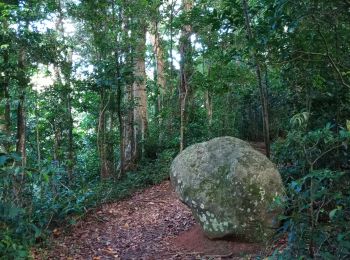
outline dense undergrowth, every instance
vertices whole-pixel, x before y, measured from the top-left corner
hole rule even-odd
[[[350,165],[347,145],[350,138],[350,132],[346,129],[334,130],[334,126],[329,124],[322,128],[311,131],[299,126],[291,129],[286,138],[277,140],[273,147],[273,160],[279,167],[286,189],[286,196],[280,200],[285,206],[285,212],[280,218],[282,225],[276,239],[288,234],[288,244],[276,250],[271,258],[286,259],[307,259],[311,258],[326,259],[346,259],[350,254],[350,192],[348,188],[350,184]],[[55,227],[73,225],[91,209],[108,202],[122,199],[143,188],[160,182],[168,177],[169,165],[176,152],[172,150],[163,150],[155,160],[144,160],[137,171],[130,172],[122,178],[101,182],[98,174],[80,174],[72,184],[65,178],[64,169],[54,166],[42,167],[40,171],[31,169],[25,169],[25,182],[21,182],[23,170],[14,163],[20,159],[14,154],[5,154],[0,157],[1,175],[0,181],[3,188],[0,193],[1,198],[0,209],[0,259],[25,259],[29,257],[29,248],[34,245],[43,242]],[[91,167],[87,166],[87,170],[94,171]]]
[[[346,259],[350,254],[350,192],[348,188],[350,184],[350,165],[347,145],[350,139],[350,133],[348,129],[342,129],[334,132],[334,126],[329,124],[324,127],[312,131],[300,126],[292,128],[286,137],[275,142],[273,148],[273,160],[279,167],[286,189],[286,196],[279,202],[284,204],[285,212],[280,218],[282,225],[276,237],[276,241],[287,234],[288,238],[288,244],[276,250],[271,257],[275,259],[307,259],[311,258],[324,259]],[[25,182],[21,182],[23,170],[14,163],[21,158],[13,154],[5,154],[0,157],[1,171],[0,185],[5,188],[0,191],[1,198],[0,209],[0,259],[25,259],[29,257],[29,248],[34,245],[42,243],[55,227],[73,225],[90,210],[104,203],[122,199],[143,188],[159,183],[168,177],[169,165],[176,152],[172,150],[165,150],[158,155],[157,159],[143,161],[137,171],[130,172],[122,178],[101,182],[98,174],[93,174],[86,172],[76,177],[75,182],[70,184],[64,173],[64,169],[54,166],[42,167],[40,171],[26,168],[25,175]],[[93,167],[87,166],[86,170],[94,172]]]
[[[26,182],[21,184],[21,190],[16,191],[16,187],[20,187],[22,169],[13,163],[20,158],[13,154],[1,155],[0,160],[1,171],[0,186],[5,187],[0,192],[0,259],[26,259],[30,257],[29,248],[34,245],[44,242],[53,229],[58,226],[66,226],[73,225],[90,210],[108,202],[115,201],[128,197],[136,191],[161,182],[168,177],[169,165],[173,156],[173,151],[164,151],[157,160],[143,162],[138,170],[128,173],[120,179],[101,182],[98,175],[81,174],[73,183],[69,184],[67,180],[62,177],[62,169],[52,166],[44,168],[40,171],[34,171],[26,168],[25,176]]]
[[[350,130],[342,128],[336,131],[334,125],[328,124],[323,128],[310,131],[300,126],[290,131],[285,139],[277,141],[274,145],[274,161],[279,165],[281,174],[286,188],[286,197],[281,200],[285,207],[285,213],[279,217],[283,224],[279,234],[283,236],[288,235],[288,244],[277,249],[271,258],[276,259],[348,259],[350,255],[350,228],[348,224],[350,220],[350,165],[348,144],[350,139]],[[276,239],[281,239],[278,235]]]

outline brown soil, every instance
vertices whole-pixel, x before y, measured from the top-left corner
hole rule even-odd
[[[257,254],[257,252],[261,251],[262,247],[258,244],[241,242],[232,240],[211,240],[206,237],[203,233],[199,225],[195,224],[190,230],[181,234],[173,240],[174,244],[177,248],[182,248],[186,252],[198,252],[197,254],[209,256],[215,256],[219,258],[228,258],[244,256],[251,254]]]
[[[35,259],[90,259],[94,260],[109,259],[235,259],[259,254],[262,248],[258,245],[235,241],[209,240],[203,234],[200,228],[195,222],[188,208],[179,201],[168,181],[138,193],[129,199],[115,203],[103,205],[100,209],[90,214],[76,225],[66,234],[61,234],[61,230],[55,230],[51,250],[44,253],[36,254]]]

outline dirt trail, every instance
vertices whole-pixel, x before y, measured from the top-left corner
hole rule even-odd
[[[45,258],[54,259],[90,259],[94,260],[117,259],[238,259],[247,254],[257,255],[261,249],[260,245],[230,241],[213,241],[206,238],[192,217],[188,208],[179,201],[170,186],[168,181],[135,194],[129,199],[111,204],[104,205],[96,212],[92,213],[70,230],[69,234],[61,235],[53,239],[52,251],[47,254]],[[36,259],[43,259],[42,256]]]

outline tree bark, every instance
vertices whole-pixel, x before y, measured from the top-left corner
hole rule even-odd
[[[20,94],[18,103],[17,108],[17,135],[16,152],[21,155],[21,165],[24,169],[26,166],[27,157],[26,152],[26,122],[25,99],[25,95],[26,89],[28,82],[25,71],[25,53],[22,47],[19,52],[18,67],[18,79],[20,90]]]
[[[66,94],[67,114],[67,120],[68,126],[67,124],[68,132],[68,153],[67,172],[69,180],[72,181],[74,173],[75,158],[74,151],[74,143],[73,134],[74,122],[72,114],[72,105],[71,103],[72,99],[71,95],[72,91],[70,84],[71,84],[71,79],[72,57],[72,51],[70,51],[67,55],[67,64],[69,72],[67,73],[66,78],[66,91],[65,89]]]
[[[135,143],[134,138],[134,112],[133,97],[134,93],[133,88],[133,75],[131,78],[129,74],[124,74],[125,79],[126,83],[125,92],[122,98],[121,86],[120,85],[117,94],[120,108],[122,103],[126,104],[125,105],[125,109],[122,114],[120,110],[120,119],[122,123],[121,132],[122,130],[121,139],[121,159],[123,163],[123,166],[120,162],[119,166],[121,174],[136,167],[136,159],[134,156]],[[122,18],[123,24],[123,39],[128,43],[123,49],[123,54],[125,57],[125,62],[124,66],[129,68],[129,69],[134,67],[134,61],[132,56],[133,52],[132,40],[129,34],[130,29],[129,26],[129,17],[124,14]]]
[[[36,95],[35,113],[35,120],[36,128],[35,126],[36,136],[36,140],[37,158],[37,163],[39,170],[41,167],[41,156],[40,139],[39,122],[39,109],[38,100],[38,96]]]
[[[155,21],[152,26],[150,33],[150,38],[153,46],[153,50],[155,57],[156,63],[155,76],[155,80],[157,84],[158,89],[157,106],[156,110],[158,114],[158,126],[160,130],[163,126],[162,112],[164,105],[164,100],[166,89],[165,66],[164,57],[164,53],[163,49],[161,45],[161,40],[158,25],[158,21]],[[162,144],[164,137],[164,131],[159,131],[159,144]]]
[[[127,83],[126,92],[124,96],[127,107],[127,111],[123,116],[123,150],[122,150],[124,162],[123,172],[136,168],[138,160],[144,155],[144,143],[147,132],[148,123],[147,106],[146,80],[145,65],[146,37],[146,28],[144,18],[139,18],[131,17],[136,26],[133,28],[128,28],[129,26],[128,17],[123,17],[125,26],[124,27],[124,36],[128,36],[129,29],[131,29],[131,36],[128,38],[130,43],[125,53],[126,61],[126,66],[131,67],[133,71],[131,80]]]
[[[141,26],[140,31],[137,35],[136,60],[134,70],[133,96],[134,100],[134,143],[135,141],[134,156],[136,158],[142,158],[144,154],[144,143],[148,125],[147,120],[148,120],[147,105],[146,79],[145,64],[146,37],[145,27]]]
[[[62,137],[61,128],[58,122],[57,123],[57,118],[54,118],[53,123],[54,141],[54,148],[53,155],[54,163],[56,166],[60,166],[61,156],[61,135]]]
[[[191,74],[192,66],[192,51],[191,42],[190,38],[192,33],[192,28],[190,24],[185,24],[182,29],[181,33],[180,42],[180,54],[181,58],[180,65],[180,83],[179,88],[180,110],[180,151],[184,150],[185,142],[186,120],[186,105],[187,99],[189,92],[189,78]],[[191,11],[193,5],[192,0],[183,0],[183,10],[186,14]]]
[[[122,25],[123,27],[122,20],[123,22],[122,15],[122,10],[119,10],[118,15],[114,1],[112,1],[112,7],[115,35],[115,53],[114,55],[116,67],[115,69],[116,101],[116,110],[118,121],[120,142],[119,143],[120,155],[118,169],[118,178],[120,178],[124,175],[125,171],[125,167],[124,138],[123,134],[124,132],[124,128],[122,108],[122,85],[121,81],[120,60],[121,51],[119,39],[122,35]]]
[[[205,105],[207,113],[208,121],[210,127],[212,124],[213,107],[212,104],[212,97],[208,89],[207,91],[206,89],[205,94]]]
[[[153,46],[153,50],[156,60],[156,81],[159,88],[158,99],[158,107],[160,111],[162,110],[164,97],[166,89],[166,82],[164,70],[165,67],[164,62],[164,52],[161,45],[161,41],[159,32],[158,27],[158,22],[154,22],[152,26],[152,28],[150,32],[150,38]]]
[[[73,130],[73,119],[72,115],[71,96],[69,92],[67,95],[67,106],[68,126],[68,153],[67,172],[69,180],[71,181],[73,177],[74,165],[74,149]]]
[[[256,54],[256,50],[253,49],[251,54],[252,58],[255,63],[256,74],[260,92],[261,102],[262,108],[263,130],[264,140],[266,148],[266,155],[269,159],[270,155],[270,138],[269,121],[268,102],[267,87],[264,80],[263,81],[262,65],[258,59]],[[242,3],[245,20],[246,25],[247,37],[250,41],[254,41],[254,37],[251,28],[251,24],[249,16],[249,8],[247,0],[242,0]]]
[[[4,138],[4,140],[1,140],[0,145],[0,150],[8,152],[9,148],[9,144],[7,138],[9,137],[10,133],[10,126],[11,122],[10,113],[10,108],[9,91],[8,93],[9,85],[9,78],[8,73],[6,68],[4,71],[4,75],[2,78],[0,93],[0,103],[5,103],[4,107],[0,107],[0,131],[1,131]],[[9,66],[8,61],[9,63],[9,57],[8,52],[6,49],[3,55],[4,63],[5,66]],[[1,101],[4,100],[4,102]]]
[[[110,109],[111,94],[109,90],[103,89],[101,92],[101,97],[99,117],[98,132],[98,142],[100,161],[100,175],[101,179],[108,179],[113,175],[115,171],[114,148],[113,132],[114,124],[113,115],[113,111],[109,111]],[[109,126],[107,125],[109,121]]]
[[[61,50],[64,56],[63,62],[62,62],[60,67],[56,66],[54,67],[57,82],[61,85],[63,90],[62,97],[65,103],[65,116],[66,120],[63,126],[67,133],[64,137],[66,141],[67,147],[65,147],[67,163],[66,161],[67,171],[67,175],[70,182],[73,178],[74,166],[75,162],[74,143],[73,130],[74,126],[74,122],[72,114],[72,98],[71,79],[72,63],[72,59],[73,51],[69,48],[65,49]],[[64,34],[64,26],[63,21],[64,17],[61,0],[58,0],[58,18],[56,22],[56,29],[59,33],[63,41],[66,42],[66,38]]]

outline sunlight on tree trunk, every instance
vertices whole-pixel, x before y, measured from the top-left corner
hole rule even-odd
[[[145,28],[139,28],[140,32],[137,35],[136,58],[134,72],[133,95],[135,107],[134,108],[134,135],[135,145],[134,154],[135,158],[139,158],[143,157],[144,153],[144,145],[145,137],[147,133],[148,120],[147,109],[147,100],[146,83],[145,60],[146,35]],[[140,26],[143,27],[143,25]]]

